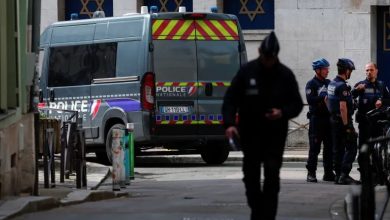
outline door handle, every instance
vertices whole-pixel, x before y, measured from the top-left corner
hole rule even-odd
[[[205,86],[205,95],[208,96],[212,96],[213,91],[213,87],[212,83],[206,83]]]
[[[54,102],[55,94],[53,89],[50,89],[49,92],[49,98],[50,102]]]
[[[39,102],[42,103],[43,101],[43,93],[41,88],[39,91],[39,96],[38,94],[39,100]]]

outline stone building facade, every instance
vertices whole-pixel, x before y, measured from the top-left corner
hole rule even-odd
[[[139,12],[141,5],[158,5],[160,10],[176,10],[178,5],[184,5],[196,12],[210,11],[211,6],[217,7],[219,12],[233,13],[240,17],[240,23],[244,30],[244,34],[249,60],[258,57],[258,47],[263,39],[271,30],[275,30],[281,45],[280,60],[293,69],[299,83],[302,96],[306,95],[304,91],[305,84],[314,74],[311,68],[311,63],[314,59],[324,57],[330,61],[331,65],[329,78],[334,78],[336,74],[336,62],[339,57],[348,57],[354,61],[357,68],[349,82],[353,84],[365,77],[364,67],[367,62],[372,61],[378,63],[380,78],[390,85],[390,30],[390,18],[389,14],[390,0],[105,0],[106,7],[113,16],[120,16],[126,13]],[[60,0],[56,1],[48,0],[42,0],[42,30],[51,23],[60,20],[65,20],[68,16],[70,7],[76,8],[81,0]],[[307,123],[306,115],[307,107],[295,121],[302,126]],[[303,143],[307,138],[298,131],[291,139],[296,140],[302,139]],[[93,4],[99,3],[103,4],[104,0],[90,0],[91,9],[97,8]],[[300,126],[292,122],[291,127]],[[73,2],[73,6],[69,6],[69,2]]]

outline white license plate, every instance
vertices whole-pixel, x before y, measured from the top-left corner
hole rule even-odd
[[[189,106],[162,106],[160,111],[163,113],[189,113]]]

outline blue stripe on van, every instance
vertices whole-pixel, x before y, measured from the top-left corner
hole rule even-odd
[[[141,110],[141,106],[140,101],[131,99],[114,99],[110,100],[105,100],[109,107],[116,107],[121,108],[126,112],[136,111],[140,111]]]

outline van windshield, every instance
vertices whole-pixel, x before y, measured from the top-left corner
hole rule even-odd
[[[204,80],[213,80],[230,81],[240,67],[240,59],[238,45],[238,41],[199,41],[159,40],[154,42],[154,58],[155,70],[157,79],[163,81],[166,79],[178,81],[196,81],[197,78]]]

